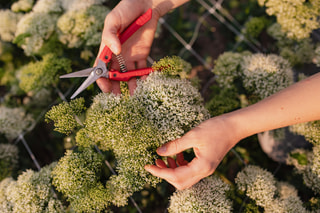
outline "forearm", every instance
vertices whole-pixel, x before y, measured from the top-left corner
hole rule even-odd
[[[240,139],[244,138],[257,133],[269,130],[304,122],[320,119],[320,74],[316,74],[283,90],[261,101],[246,108],[226,114],[225,117],[231,123]]]
[[[190,0],[142,0],[147,4],[151,4],[150,7],[154,9],[159,13],[160,17],[164,15],[168,12],[176,8],[189,1]]]

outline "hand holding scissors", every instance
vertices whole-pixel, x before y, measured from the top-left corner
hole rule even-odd
[[[75,98],[75,97],[90,85],[100,78],[103,77],[111,80],[120,81],[127,81],[134,77],[146,75],[152,72],[152,68],[146,68],[126,71],[125,65],[121,60],[119,61],[121,69],[119,70],[109,69],[110,64],[112,57],[112,52],[109,47],[105,46],[99,56],[98,61],[96,66],[68,74],[60,76],[60,78],[86,77],[87,78],[71,97],[71,99]],[[130,37],[141,27],[151,19],[152,15],[152,11],[150,8],[147,12],[142,15],[131,24],[125,31],[120,34],[119,38],[121,45]]]

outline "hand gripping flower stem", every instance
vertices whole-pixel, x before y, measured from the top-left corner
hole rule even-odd
[[[195,158],[190,162],[185,165],[179,166],[175,168],[169,165],[169,169],[162,163],[157,162],[157,166],[153,165],[148,165],[144,168],[154,175],[166,180],[178,189],[184,189],[190,187],[201,179],[213,173],[227,152],[242,139],[257,133],[287,126],[299,123],[320,119],[320,74],[316,74],[275,94],[270,96],[259,102],[248,107],[212,118],[202,123],[197,127],[193,129],[181,138],[170,142],[157,149],[158,154],[162,156],[171,156],[193,147]]]
[[[117,81],[128,81],[133,77],[146,75],[153,71],[152,68],[137,69],[124,72],[119,71],[112,69],[109,70],[108,65],[111,61],[112,57],[112,51],[106,45],[100,53],[96,66],[68,74],[59,77],[63,78],[82,77],[87,76],[87,78],[71,97],[72,100],[75,97],[86,88],[93,83],[98,79],[102,77]],[[125,31],[120,34],[119,39],[122,44],[128,39],[139,29],[151,19],[152,15],[152,9],[148,9],[145,13],[136,19]]]

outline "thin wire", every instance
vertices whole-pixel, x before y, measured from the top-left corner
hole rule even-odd
[[[211,69],[211,67],[190,45],[174,30],[171,26],[166,23],[165,19],[161,17],[159,20],[160,23],[169,30],[178,41],[197,58],[206,68]]]
[[[213,15],[222,23],[228,27],[230,31],[231,31],[234,33],[242,40],[253,50],[256,52],[260,52],[260,50],[252,43],[246,38],[245,37],[242,33],[229,23],[227,21],[225,18],[216,12],[217,11],[215,7],[212,7],[202,0],[197,0],[197,2],[203,6],[206,9]]]
[[[30,156],[38,170],[39,172],[41,169],[41,168],[35,156],[28,145],[23,135],[21,133],[18,138],[22,142]]]

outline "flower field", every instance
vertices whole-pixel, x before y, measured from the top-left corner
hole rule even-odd
[[[125,213],[144,212],[148,213],[231,212],[320,212],[320,121],[299,124],[254,135],[239,142],[224,158],[214,173],[188,189],[178,190],[165,181],[153,176],[144,169],[145,164],[152,164],[161,157],[156,154],[156,149],[167,142],[179,138],[207,119],[251,105],[283,89],[320,71],[320,2],[316,0],[240,0],[193,0],[160,18],[147,65],[156,70],[145,80],[138,80],[136,92],[130,96],[127,83],[121,82],[121,95],[102,93],[96,84],[91,85],[74,100],[69,100],[72,93],[79,87],[83,79],[60,79],[59,76],[92,66],[98,53],[105,16],[118,4],[119,0],[0,0],[0,212],[114,212]],[[186,160],[193,160],[194,153],[191,149],[184,152]]]

